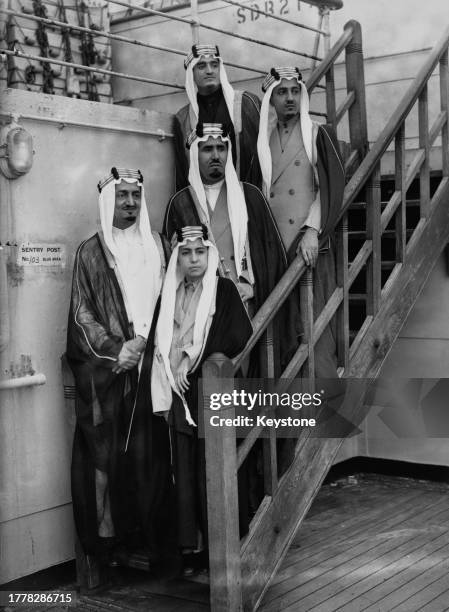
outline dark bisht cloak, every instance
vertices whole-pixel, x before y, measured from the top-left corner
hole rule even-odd
[[[255,282],[253,303],[255,312],[260,308],[287,269],[287,257],[273,215],[261,191],[256,187],[248,183],[242,183],[248,214],[248,235],[251,258]],[[278,371],[280,364],[285,365],[291,357],[298,344],[302,329],[300,320],[298,299],[287,300],[274,322],[275,356]],[[168,204],[164,221],[163,232],[169,240],[176,228],[191,225],[199,225],[201,221],[195,205],[196,198],[190,186],[176,193]],[[255,378],[260,375],[257,350],[253,350],[250,371],[248,375]]]
[[[339,145],[335,131],[330,125],[320,125],[317,134],[316,142],[317,150],[317,167],[320,191],[322,231],[319,238],[323,240],[333,232],[340,212],[343,200],[345,185],[345,174],[344,163],[340,153]]]
[[[195,548],[197,543],[198,525],[207,541],[207,514],[205,456],[204,439],[198,439],[198,429],[189,425],[186,420],[184,407],[179,397],[173,393],[173,403],[170,415],[174,478],[176,487],[177,527],[177,538],[179,547]],[[229,358],[233,358],[243,350],[252,333],[252,328],[241,299],[235,286],[231,280],[224,278],[218,278],[216,298],[216,309],[206,341],[200,363],[193,373],[189,375],[190,388],[185,396],[192,416],[197,424],[204,417],[198,404],[198,386],[202,371],[202,365],[212,353],[223,353]],[[240,526],[242,533],[246,532],[248,519],[246,494],[248,490],[247,482],[246,465],[239,472],[239,494]]]
[[[260,188],[262,180],[257,153],[257,142],[260,113],[260,99],[255,95],[246,91],[235,91],[236,101],[241,101],[240,108],[241,131],[236,142],[235,127],[232,122],[221,88],[218,91],[207,96],[198,95],[199,119],[198,123],[220,123],[229,129],[232,146],[233,160],[239,179],[250,183]],[[174,131],[176,174],[176,191],[188,186],[189,154],[186,145],[187,138],[196,125],[192,125],[192,118],[189,104],[178,110],[174,120]]]
[[[88,555],[101,552],[97,524],[95,469],[107,474],[112,517],[117,537],[125,541],[136,536],[141,522],[137,512],[137,505],[131,480],[127,477],[128,459],[125,455],[126,439],[134,407],[138,382],[137,367],[118,375],[112,372],[112,368],[124,342],[133,338],[133,331],[128,319],[119,283],[110,263],[106,248],[101,241],[99,234],[95,235],[80,245],[75,258],[67,337],[67,358],[74,375],[76,386],[76,425],[72,457],[72,496],[76,529],[84,550]],[[142,370],[141,379],[150,375]]]

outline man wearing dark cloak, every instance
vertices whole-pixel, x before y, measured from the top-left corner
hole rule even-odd
[[[198,426],[202,417],[198,408],[198,380],[201,375],[201,366],[212,353],[222,353],[231,359],[242,351],[252,332],[251,324],[238,292],[233,282],[216,274],[219,261],[219,255],[213,243],[209,241],[205,226],[180,228],[175,232],[176,244],[170,260],[161,298],[161,312],[157,323],[155,348],[151,382],[151,395],[154,412],[166,416],[170,425],[171,435],[172,465],[175,485],[177,517],[176,522],[177,545],[184,556],[184,572],[189,573],[191,569],[187,554],[204,550],[207,558],[207,517],[205,456],[204,441],[198,438]]]
[[[137,453],[134,446],[126,455],[127,438],[133,416],[138,420],[144,407],[136,398],[139,377],[149,377],[149,364],[141,358],[147,341],[154,333],[153,318],[158,308],[158,301],[164,273],[167,248],[160,235],[151,231],[145,200],[141,171],[112,168],[111,175],[99,184],[99,201],[101,230],[80,245],[75,257],[67,339],[67,359],[75,377],[76,391],[76,424],[72,460],[72,495],[76,531],[84,552],[104,561],[111,561],[110,552],[115,545],[143,536],[138,532],[142,525],[139,507],[141,500],[136,498],[136,482],[149,472],[142,463],[152,451],[148,445]],[[161,419],[155,419],[159,428]]]
[[[199,124],[189,139],[190,156],[189,185],[175,194],[170,201],[166,211],[163,230],[168,239],[172,237],[176,227],[205,224],[208,229],[210,239],[216,246],[220,254],[219,275],[233,279],[251,317],[260,308],[287,269],[287,257],[274,218],[264,197],[258,188],[248,183],[239,183],[231,160],[230,139],[220,124]],[[275,318],[276,360],[277,369],[287,361],[298,344],[298,338],[302,331],[299,319],[298,303],[291,299],[281,311],[282,315]],[[260,374],[257,351],[253,351],[248,376],[256,377]]]
[[[263,85],[264,97],[262,103],[260,129],[257,147],[263,179],[263,188],[275,217],[290,262],[301,252],[307,266],[315,267],[313,290],[314,294],[314,312],[315,320],[336,288],[336,276],[332,234],[342,204],[345,182],[344,167],[339,151],[336,135],[330,126],[316,124],[310,120],[308,93],[297,67],[272,68]],[[315,375],[322,378],[337,378],[335,333],[330,324],[324,331],[315,346]]]
[[[188,184],[189,155],[185,145],[190,134],[198,123],[219,123],[229,126],[229,134],[232,145],[233,162],[238,176],[241,180],[261,187],[261,175],[256,150],[259,121],[260,101],[257,96],[247,91],[234,90],[228,80],[218,47],[211,45],[194,45],[184,64],[186,69],[186,92],[190,103],[181,108],[175,116],[174,124],[176,167],[176,189],[180,190]]]

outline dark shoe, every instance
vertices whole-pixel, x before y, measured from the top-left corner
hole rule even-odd
[[[184,578],[188,578],[193,576],[196,572],[195,568],[189,565],[185,565],[183,568],[182,575]]]
[[[122,546],[118,546],[110,552],[108,559],[108,563],[109,567],[119,567],[128,565],[129,558],[129,554],[127,550]]]

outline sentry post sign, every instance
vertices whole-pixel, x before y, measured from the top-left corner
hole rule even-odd
[[[20,266],[56,266],[61,267],[65,266],[66,258],[65,245],[58,243],[23,243],[19,245],[17,264]]]

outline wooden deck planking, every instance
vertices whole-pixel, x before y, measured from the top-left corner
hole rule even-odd
[[[107,595],[96,597],[89,596],[80,598],[80,603],[88,608],[99,611],[104,609],[113,611],[128,612],[196,612],[211,610],[209,605],[195,601],[190,601],[176,596],[176,591],[173,592],[171,596],[164,596],[152,595],[142,589],[121,589],[120,591],[114,590],[109,591]]]
[[[368,533],[371,531],[372,527],[369,521],[358,529],[356,528],[357,520],[348,527],[346,523],[330,533],[323,542],[316,542],[312,547],[296,547],[291,550],[281,571],[274,582],[278,583],[286,577],[297,574],[299,569],[305,569],[309,568],[315,564],[320,563],[335,556],[335,549],[340,553],[348,550],[354,545],[353,542],[364,542]],[[390,513],[386,514],[383,519],[383,524],[386,521],[392,522],[398,515],[399,511],[394,512],[390,508]],[[374,516],[371,521],[374,522]]]
[[[388,597],[388,605],[396,612],[417,612],[439,595],[448,587],[449,563],[447,560],[441,563],[425,572],[423,575],[404,585],[406,596],[403,598],[402,588],[395,592],[393,597]],[[380,609],[377,607],[372,607],[372,611]],[[447,602],[449,605],[449,593],[446,594],[448,598]],[[371,607],[365,610],[371,610]]]
[[[402,612],[412,612],[435,602],[436,610],[449,609],[449,531],[446,527],[449,519],[449,488],[418,482],[410,488],[411,481],[401,483],[401,479],[388,479],[397,486],[388,488],[378,483],[362,482],[360,487],[345,487],[336,491],[329,488],[318,496],[319,510],[312,506],[311,517],[307,517],[294,541],[305,543],[300,548],[294,547],[290,550],[273,585],[269,588],[260,608],[261,612],[297,611],[332,612],[339,610],[349,612],[373,611],[386,612],[397,608]],[[332,504],[332,524],[320,529],[329,515],[324,498],[329,498],[330,493],[336,497]],[[440,594],[447,589],[446,598]]]
[[[271,587],[259,608],[260,612],[433,612],[449,612],[449,485],[437,485],[397,478],[385,478],[386,482],[366,475],[353,484],[334,487],[326,485],[320,491],[296,538],[301,547],[292,547],[281,569],[282,579]],[[63,612],[183,612],[203,612],[210,611],[208,585],[167,577],[160,577],[131,570],[120,570],[117,574],[118,582],[102,594],[81,596],[78,603]],[[37,608],[35,612],[62,612],[53,607]]]
[[[304,534],[304,530],[300,529],[295,541],[301,543],[301,549],[306,551],[308,546],[316,549],[316,545],[328,540],[329,534],[334,534],[330,546],[337,541],[343,541],[347,535],[353,536],[358,534],[375,533],[378,529],[378,525],[383,523],[388,516],[384,516],[390,512],[392,517],[404,511],[403,506],[411,507],[414,502],[422,502],[418,505],[423,505],[423,494],[427,501],[427,505],[431,505],[433,501],[441,499],[432,492],[419,492],[408,489],[400,494],[391,490],[383,492],[377,496],[370,497],[370,501],[366,500],[363,505],[369,505],[362,517],[357,511],[355,500],[345,505],[350,516],[345,516],[345,506],[338,512],[336,524],[339,527],[336,534],[334,528],[329,529],[327,534],[321,527],[320,531],[323,537],[316,539],[310,536],[308,529]],[[325,517],[316,517],[318,527]],[[382,505],[383,512],[379,514],[379,505]],[[350,499],[353,494],[350,492]]]
[[[406,563],[407,556],[422,548],[428,538],[424,535],[417,538],[409,535],[398,547],[395,541],[390,541],[371,551],[366,555],[344,564],[340,565],[322,579],[314,580],[309,583],[305,594],[302,588],[296,589],[291,594],[287,605],[287,598],[282,598],[283,610],[295,610],[299,606],[301,610],[310,610],[319,608],[320,612],[332,611],[354,599],[356,595],[363,595],[369,588],[368,580],[382,580],[381,572],[394,563]]]
[[[424,606],[416,609],[420,612],[447,612],[449,609],[449,586],[446,581],[442,587],[444,589],[440,594],[435,596],[433,600],[428,603]],[[408,611],[412,612],[412,610]]]
[[[427,556],[439,551],[446,546],[446,542],[441,543],[441,537],[439,533],[430,537],[425,534],[411,539],[391,552],[384,555],[371,563],[366,564],[357,570],[353,571],[351,576],[346,575],[343,584],[337,580],[328,590],[324,589],[319,593],[319,602],[314,601],[309,610],[315,610],[319,607],[319,612],[331,612],[345,606],[353,611],[356,598],[360,596],[368,597],[367,591],[388,578],[391,574],[411,567],[411,563],[415,563]]]
[[[291,575],[297,575],[298,571],[309,568],[315,564],[334,558],[336,549],[339,554],[352,549],[355,543],[359,542],[366,547],[367,536],[378,531],[394,527],[403,522],[404,518],[404,511],[398,508],[398,502],[396,501],[390,505],[383,505],[384,511],[382,520],[378,520],[379,513],[378,509],[374,509],[366,521],[357,521],[357,514],[349,524],[340,522],[340,528],[330,533],[324,545],[319,542],[314,542],[312,547],[302,547],[291,550],[281,570],[273,583],[277,584]],[[409,505],[417,497],[416,494],[403,501]],[[308,549],[316,550],[314,554],[308,556]],[[410,510],[410,517],[416,515],[414,511]],[[306,543],[309,540],[306,534]],[[391,510],[396,508],[396,512]]]
[[[310,558],[306,557],[300,560],[297,565],[289,568],[292,574],[290,578],[270,588],[264,601],[267,603],[276,598],[281,594],[284,605],[290,597],[286,597],[286,592],[298,586],[298,574],[301,574],[301,592],[303,596],[325,586],[334,580],[335,574],[340,566],[344,568],[347,573],[352,567],[355,569],[359,568],[362,560],[368,558],[375,559],[382,554],[397,546],[397,541],[388,540],[385,535],[370,542],[367,533],[364,538],[356,542],[351,538],[343,548],[337,544],[332,546],[331,557],[327,552],[327,556],[314,564]],[[412,514],[415,520],[428,521],[430,517],[434,516],[437,510],[435,503],[428,506],[417,518],[415,510],[405,514],[403,510],[399,513],[400,520],[396,517],[384,520],[381,532],[387,530],[401,526]],[[440,499],[438,503],[440,509],[445,510],[447,505],[445,501]],[[413,535],[409,533],[401,534],[405,541],[413,539]],[[291,595],[295,601],[295,595]]]
[[[347,512],[351,518],[347,517],[344,512],[336,526],[327,532],[322,533],[319,539],[310,536],[308,531],[300,529],[300,533],[296,540],[300,544],[299,549],[306,554],[308,549],[313,550],[313,554],[320,554],[328,548],[332,548],[337,543],[345,542],[348,536],[352,538],[359,536],[365,538],[367,533],[377,533],[378,527],[386,521],[396,517],[403,512],[401,505],[406,503],[406,507],[411,507],[414,502],[423,498],[415,492],[411,492],[403,498],[397,500],[390,491],[390,501],[378,500],[377,504],[381,503],[385,509],[385,513],[378,513],[378,506],[374,505],[372,512],[368,511],[362,516],[354,511],[354,504],[348,508]],[[301,540],[301,532],[304,532]],[[431,504],[431,500],[429,500],[429,507]]]
[[[374,572],[370,578],[373,584],[381,578],[382,582],[363,592],[364,597],[377,604],[381,600],[388,601],[389,608],[399,604],[409,595],[419,591],[423,587],[419,585],[420,580],[425,583],[426,573],[430,574],[430,570],[449,562],[449,533],[447,531],[436,536],[435,544],[439,546],[417,561],[416,555],[412,555],[398,563],[382,569],[377,576]],[[341,612],[351,612],[354,599],[341,608]],[[379,608],[376,604],[365,608],[371,612]],[[422,549],[418,549],[416,554],[419,555]],[[391,576],[384,578],[391,571]],[[446,572],[448,567],[446,564]]]

